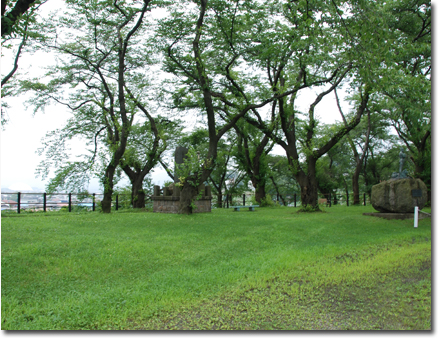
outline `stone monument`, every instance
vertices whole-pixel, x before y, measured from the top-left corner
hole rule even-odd
[[[391,179],[400,179],[409,178],[407,170],[403,170],[403,166],[406,158],[406,154],[404,152],[403,148],[400,149],[399,160],[399,172],[393,172],[391,176]]]
[[[413,218],[415,205],[421,210],[427,202],[427,187],[421,180],[412,178],[407,175],[407,170],[403,170],[406,155],[401,147],[399,158],[399,172],[394,172],[389,180],[380,183],[372,187],[371,198],[371,204],[379,213],[363,213],[366,215],[372,215],[382,217],[389,219],[400,219]]]
[[[414,213],[414,207],[418,206],[420,210],[424,207],[427,201],[427,186],[419,179],[407,178],[405,179],[391,179],[381,183],[372,187],[371,202],[372,206],[379,212],[394,213]]]
[[[188,148],[182,146],[178,146],[175,151],[175,156],[174,161],[175,159],[174,166],[174,183],[179,183],[180,181],[179,179],[181,175],[180,175],[179,171],[178,166],[179,165],[183,164],[185,159],[187,158]]]
[[[404,152],[403,148],[400,149],[399,159],[400,157],[399,164],[399,172],[400,178],[403,172],[403,165],[405,161],[406,155]]]
[[[180,176],[178,172],[178,165],[183,163],[188,151],[187,148],[179,146],[175,151],[174,183],[161,189],[160,186],[154,186],[154,193],[152,197],[153,203],[153,212],[166,213],[178,213],[178,209],[180,201],[180,186],[178,185]],[[212,198],[211,191],[211,187],[201,184],[198,191],[200,198],[194,201],[196,207],[193,211],[193,213],[202,213],[211,212],[211,202]]]

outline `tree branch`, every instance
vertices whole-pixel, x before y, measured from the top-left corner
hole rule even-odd
[[[15,5],[14,8],[5,15],[7,0],[2,0],[2,4],[1,33],[2,38],[3,37],[13,32],[13,27],[20,16],[24,14],[37,0],[18,0]]]
[[[11,72],[4,77],[1,82],[1,86],[2,86],[7,83],[17,70],[18,68],[18,60],[20,56],[23,46],[24,46],[28,36],[27,33],[27,23],[25,27],[25,32],[23,36],[23,38],[20,44],[15,57],[13,69],[12,68]]]

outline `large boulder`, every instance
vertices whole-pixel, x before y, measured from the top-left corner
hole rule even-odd
[[[408,179],[403,179],[389,180],[373,186],[371,194],[371,204],[378,212],[397,213],[414,213],[414,207],[418,206],[420,210],[424,207],[427,201],[427,186],[419,179],[406,178]]]

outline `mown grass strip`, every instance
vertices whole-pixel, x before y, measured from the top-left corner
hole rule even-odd
[[[403,272],[416,272],[417,267],[425,267],[431,259],[431,219],[421,220],[418,229],[414,229],[412,220],[389,221],[361,215],[372,210],[364,207],[333,207],[325,213],[299,214],[292,208],[266,208],[250,213],[234,213],[229,210],[216,210],[212,213],[188,216],[147,213],[115,213],[108,215],[96,213],[2,218],[2,329],[80,329],[187,328],[256,328],[314,328],[308,324],[285,317],[292,312],[278,307],[261,309],[260,315],[252,309],[234,314],[234,320],[246,313],[250,320],[226,321],[224,326],[200,320],[197,324],[180,319],[181,328],[169,322],[185,308],[190,316],[198,308],[204,315],[195,319],[214,318],[218,316],[215,302],[232,299],[240,301],[244,293],[250,293],[255,303],[263,302],[268,282],[275,281],[281,294],[271,293],[279,299],[286,292],[296,303],[294,307],[310,315],[310,302],[315,299],[314,308],[331,299],[321,291],[331,291],[343,287],[348,292],[378,281],[390,291],[400,287],[399,281],[413,281],[404,289],[410,296],[401,300],[412,300],[413,307],[423,310],[416,315],[411,311],[400,319],[401,325],[391,322],[397,328],[425,329],[429,327],[431,308],[430,268],[422,271],[421,279],[403,278]],[[386,327],[376,322],[364,325],[370,329]],[[329,315],[337,304],[331,303],[323,309]],[[329,326],[329,321],[321,321],[312,326]],[[395,306],[394,311],[403,304],[392,302]],[[266,299],[267,306],[277,304]],[[415,251],[406,255],[403,249]],[[350,312],[352,319],[360,315]],[[297,314],[297,320],[305,315]]]

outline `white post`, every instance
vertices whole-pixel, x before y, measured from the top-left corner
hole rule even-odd
[[[414,227],[417,228],[418,226],[418,206],[415,206],[414,213]]]

